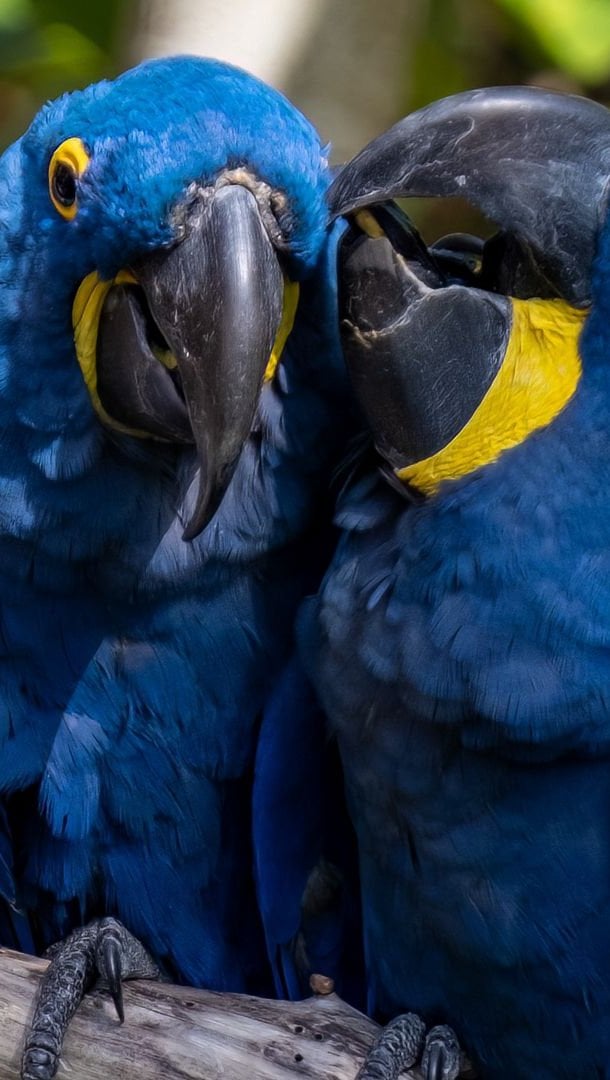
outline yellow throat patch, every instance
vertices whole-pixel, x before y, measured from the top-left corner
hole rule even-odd
[[[144,430],[130,427],[115,419],[107,413],[99,397],[97,381],[97,344],[100,320],[105,300],[111,288],[121,284],[137,284],[137,280],[129,270],[121,270],[112,280],[102,280],[97,272],[92,272],[84,278],[76,293],[72,310],[73,334],[77,359],[95,411],[107,427],[140,438],[160,438]],[[282,317],[264,375],[264,382],[270,382],[275,374],[285,345],[293,326],[299,299],[299,284],[285,279]],[[176,366],[176,360],[171,353],[155,350],[156,357],[165,367],[172,368]]]
[[[264,375],[264,381],[269,382],[274,378],[284,347],[293,327],[299,300],[299,284],[285,279],[282,316],[270,357]]]
[[[529,434],[549,424],[565,406],[576,390],[582,371],[577,342],[589,311],[576,309],[561,300],[513,300],[511,332],[504,359],[490,387],[467,423],[449,443],[431,456],[395,471],[397,476],[427,495],[435,493],[442,481],[457,479],[497,459],[502,452],[523,442]]]
[[[73,303],[72,316],[74,339],[76,354],[94,409],[106,426],[127,434],[141,438],[149,437],[147,432],[127,426],[116,420],[106,412],[99,397],[97,383],[97,344],[99,324],[103,306],[109,291],[114,285],[125,284],[136,284],[136,278],[128,271],[121,271],[114,279],[102,281],[97,272],[92,272],[81,282]]]

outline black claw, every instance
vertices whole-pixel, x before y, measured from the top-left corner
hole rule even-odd
[[[106,917],[76,931],[65,941],[49,950],[51,961],[42,981],[31,1027],[27,1033],[21,1072],[21,1080],[53,1080],[57,1071],[63,1041],[69,1022],[86,992],[97,982],[110,991],[120,1023],[124,1021],[122,983],[125,978],[158,978],[159,971],[151,957],[140,943],[115,919]]]
[[[452,1029],[444,1024],[431,1029],[427,1036],[424,1052],[422,1057],[421,1070],[425,1080],[456,1080],[460,1073],[461,1053],[458,1041]]]
[[[425,1076],[425,1080],[444,1080],[444,1070],[446,1062],[446,1056],[444,1048],[441,1044],[436,1043],[431,1048],[427,1060]]]
[[[121,946],[117,938],[112,934],[107,934],[104,939],[102,946],[105,974],[108,985],[108,989],[112,997],[120,1023],[124,1023],[124,1007],[122,989],[121,960]]]

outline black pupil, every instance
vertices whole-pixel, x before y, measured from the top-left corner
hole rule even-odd
[[[62,205],[68,207],[72,206],[76,197],[76,179],[72,171],[69,166],[59,163],[55,171],[53,178],[53,192],[58,202]]]

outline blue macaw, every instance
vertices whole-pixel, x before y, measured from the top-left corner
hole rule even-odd
[[[291,653],[293,615],[303,592],[314,587],[327,540],[315,523],[348,425],[334,286],[337,241],[343,226],[329,227],[324,195],[330,181],[325,151],[314,129],[285,98],[245,73],[214,61],[183,57],[155,61],[45,106],[24,136],[0,159],[0,640],[2,675],[0,682],[0,888],[8,904],[0,916],[0,937],[7,945],[40,949],[94,916],[117,916],[173,977],[212,988],[263,992],[272,986],[267,954],[290,944],[274,938],[273,918],[263,926],[254,891],[266,891],[265,860],[253,853],[251,800],[258,727],[266,702]],[[316,860],[274,880],[290,897],[297,933],[301,914],[294,905]],[[265,767],[261,764],[257,798],[265,800]],[[40,1047],[39,1069],[50,1067]],[[267,747],[275,743],[266,718]]]
[[[329,194],[332,212],[352,216],[340,255],[344,349],[352,380],[392,486],[372,467],[346,489],[336,511],[342,536],[319,594],[304,610],[300,630],[305,661],[337,735],[359,847],[369,1009],[390,1022],[361,1076],[380,1080],[419,1060],[427,1080],[452,1080],[465,1065],[450,1025],[482,1080],[599,1080],[610,1077],[610,596],[610,224],[606,203],[610,179],[610,113],[592,101],[530,88],[500,88],[457,95],[413,114],[368,146],[341,172]],[[378,201],[395,196],[465,196],[503,230],[484,245],[457,237],[440,248],[472,255],[469,281],[452,279],[407,226],[396,236],[375,217]]]

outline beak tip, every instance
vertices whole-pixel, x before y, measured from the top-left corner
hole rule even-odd
[[[214,512],[208,501],[201,506],[198,506],[189,519],[183,529],[182,538],[184,542],[190,542],[196,539],[205,529],[212,519]]]
[[[201,530],[194,525],[193,522],[189,522],[183,531],[182,536],[182,540],[185,542],[190,542],[196,538],[200,534]]]
[[[200,464],[200,486],[193,509],[183,531],[182,538],[186,543],[195,539],[208,527],[219,508],[234,472],[234,467],[223,471],[222,477],[210,480],[205,465],[205,456]]]

